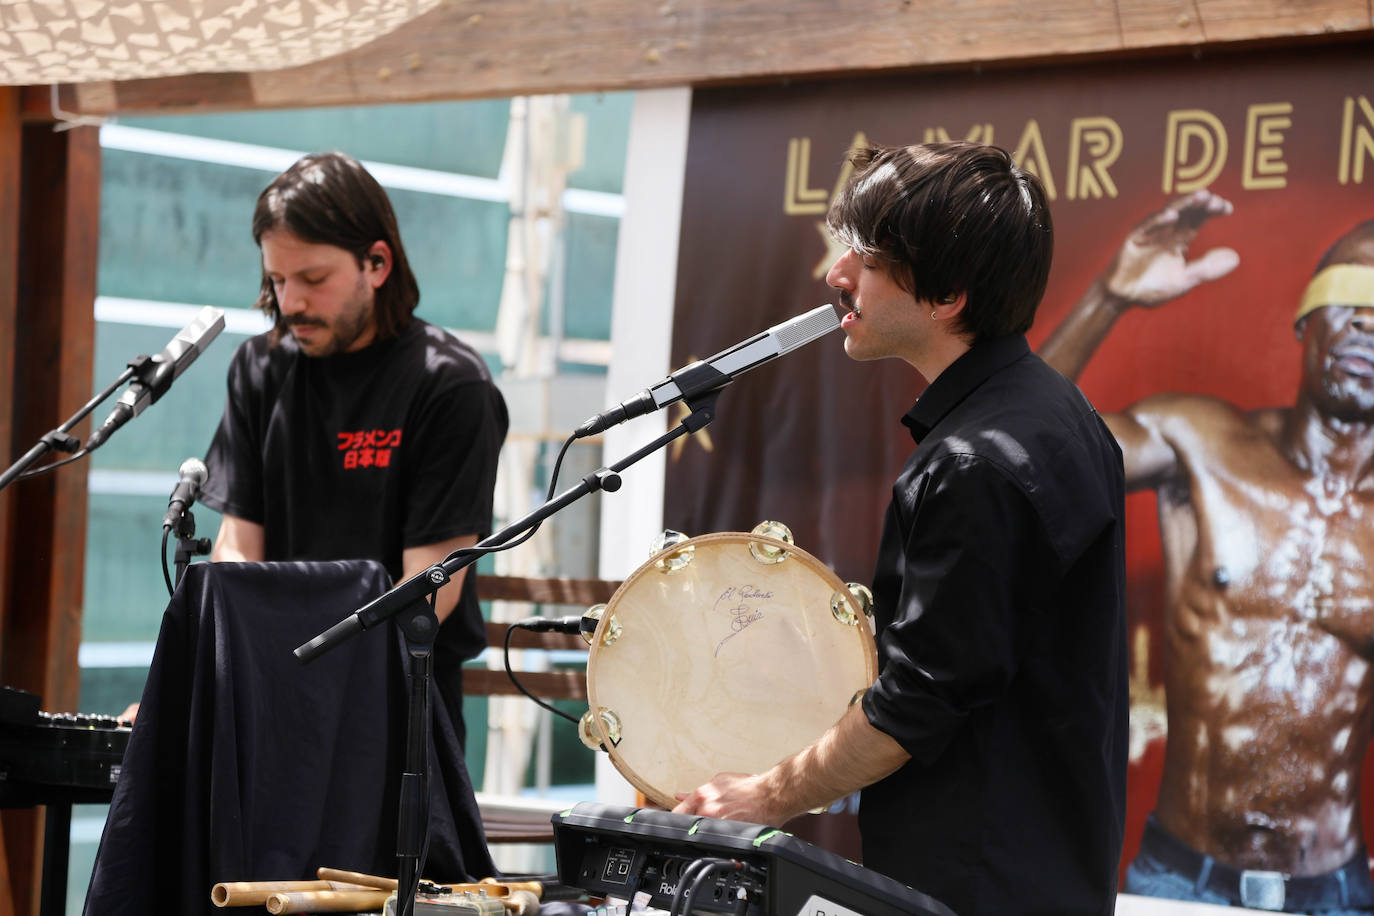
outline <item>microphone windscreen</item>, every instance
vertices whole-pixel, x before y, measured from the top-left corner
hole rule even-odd
[[[202,460],[198,458],[192,457],[184,460],[179,469],[179,474],[183,479],[190,478],[199,486],[204,484],[208,477],[208,469]]]

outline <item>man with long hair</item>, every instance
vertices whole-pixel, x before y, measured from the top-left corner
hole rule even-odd
[[[506,407],[479,353],[441,329],[413,315],[420,298],[387,194],[361,164],[344,154],[306,155],[274,180],[259,196],[251,228],[262,253],[262,280],[257,305],[275,321],[272,330],[242,343],[230,366],[227,405],[206,459],[210,474],[200,500],[224,514],[211,558],[218,561],[376,559],[399,581],[438,563],[453,550],[474,544],[490,527],[497,459],[508,425]],[[461,737],[461,663],[485,647],[484,629],[472,580],[463,570],[437,594],[436,611],[441,623],[435,647],[435,681]]]

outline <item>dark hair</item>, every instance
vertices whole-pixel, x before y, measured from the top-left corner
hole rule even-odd
[[[351,252],[361,269],[374,243],[384,240],[391,250],[393,266],[386,280],[376,291],[374,318],[377,339],[392,338],[408,325],[419,300],[419,290],[404,251],[395,215],[385,191],[357,160],[338,152],[305,155],[279,176],[259,196],[251,225],[254,240],[260,247],[264,234],[282,228],[306,242],[331,245]],[[264,272],[256,305],[274,320],[273,343],[287,331],[271,281]]]
[[[1046,197],[1039,179],[1017,167],[1004,149],[958,141],[894,148],[859,148],[850,155],[855,174],[831,205],[826,222],[836,238],[863,255],[887,266],[897,284],[919,300],[936,301],[968,294],[956,328],[973,340],[1024,333],[1029,329],[1046,286],[1053,252],[1053,228]]]

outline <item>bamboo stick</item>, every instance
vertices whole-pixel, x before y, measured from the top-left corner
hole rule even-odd
[[[266,901],[266,910],[274,914],[378,910],[382,907],[392,892],[374,888],[348,891],[322,890],[286,892],[279,892],[268,897]]]
[[[512,882],[492,877],[480,879],[479,886],[504,886],[509,892],[522,891],[528,891],[534,895],[536,900],[542,899],[543,885],[539,882],[532,881],[520,882]]]
[[[218,907],[263,905],[273,893],[334,890],[342,891],[366,889],[360,885],[346,882],[325,880],[286,880],[288,881],[225,882],[214,884],[211,893],[212,903]]]
[[[317,876],[322,879],[348,882],[366,887],[389,890],[393,891],[397,889],[398,883],[397,879],[384,877],[325,867],[319,867],[317,871]]]

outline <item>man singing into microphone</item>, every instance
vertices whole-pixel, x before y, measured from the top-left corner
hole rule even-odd
[[[211,559],[220,561],[376,559],[399,581],[434,565],[456,548],[472,545],[489,530],[498,454],[508,426],[506,406],[479,354],[440,328],[413,316],[420,294],[404,250],[393,210],[384,190],[357,161],[341,153],[305,156],[273,181],[258,198],[251,229],[263,255],[261,289],[256,305],[273,318],[274,328],[241,344],[229,368],[227,405],[205,461],[210,473],[200,501],[224,514]],[[435,647],[435,680],[461,739],[461,663],[485,647],[483,624],[473,583],[463,570],[438,592],[436,609],[441,625]]]
[[[880,678],[822,739],[762,774],[723,774],[681,798],[680,812],[774,824],[860,789],[864,864],[929,894],[960,914],[1109,914],[1113,910],[1124,813],[1127,736],[1127,682],[1124,607],[1124,479],[1121,453],[1106,426],[1076,387],[1030,352],[1025,337],[1046,286],[1053,246],[1051,221],[1042,185],[999,149],[964,142],[856,152],[852,179],[830,208],[830,230],[850,247],[826,276],[845,307],[845,350],[854,360],[901,358],[930,382],[903,420],[917,444],[893,488],[873,577]]]

